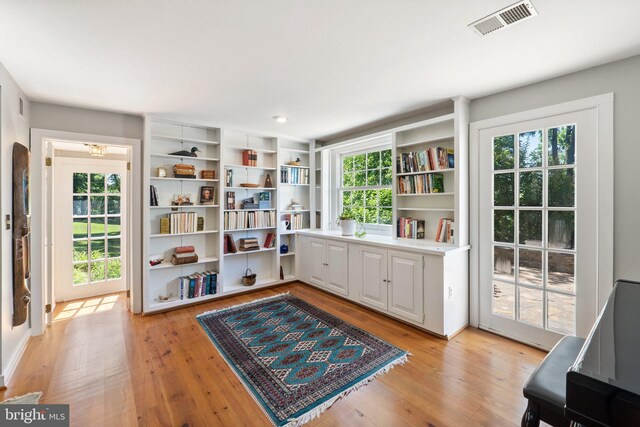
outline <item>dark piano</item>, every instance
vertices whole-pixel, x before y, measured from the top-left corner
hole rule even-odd
[[[592,426],[640,426],[640,283],[619,280],[616,284],[607,302],[573,366],[568,370],[567,377],[565,416],[579,425]]]

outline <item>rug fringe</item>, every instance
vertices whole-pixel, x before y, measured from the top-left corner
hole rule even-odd
[[[289,419],[287,424],[282,427],[298,427],[303,425],[318,417],[326,410],[330,407],[339,399],[367,384],[380,375],[386,373],[394,367],[398,365],[402,365],[408,362],[409,353],[405,353],[404,355],[392,361],[372,374],[368,377],[353,385],[353,386],[319,405],[315,407],[306,413],[294,419]]]
[[[42,396],[43,392],[39,391],[37,392],[31,392],[24,395],[12,397],[0,402],[0,404],[33,404],[21,401],[27,400],[31,401],[31,400],[35,401],[35,405]]]
[[[248,302],[235,305],[218,309],[212,310],[198,314],[196,318],[210,314],[230,309],[238,308],[243,306],[276,298],[283,296],[289,295],[289,291],[285,293],[283,293],[268,297],[252,300]]]

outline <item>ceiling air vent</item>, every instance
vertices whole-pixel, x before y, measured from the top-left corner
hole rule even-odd
[[[516,23],[530,18],[536,16],[537,12],[529,0],[525,0],[516,3],[489,15],[468,25],[470,27],[479,35],[485,35],[497,30],[499,30]]]

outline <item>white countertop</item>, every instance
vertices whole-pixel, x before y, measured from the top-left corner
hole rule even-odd
[[[342,236],[341,230],[302,230],[297,232],[298,234],[312,236],[329,238],[347,241],[351,243],[368,244],[395,248],[436,255],[444,255],[455,252],[466,251],[470,249],[469,245],[460,247],[421,239],[394,239],[389,236],[374,234],[367,234],[364,238],[360,238],[353,236]]]

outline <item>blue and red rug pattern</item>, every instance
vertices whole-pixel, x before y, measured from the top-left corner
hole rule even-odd
[[[287,293],[277,296],[199,315],[198,319],[214,344],[274,425],[281,426],[292,426],[304,424],[320,414],[339,398],[371,380],[377,375],[385,372],[395,365],[407,362],[407,353],[364,331]]]

